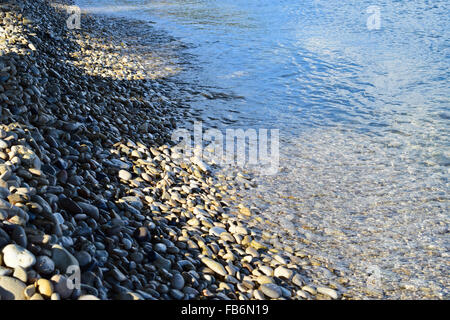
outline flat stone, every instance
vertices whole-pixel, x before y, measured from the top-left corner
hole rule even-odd
[[[274,259],[283,265],[289,264],[288,263],[288,261],[283,257],[279,255],[274,255]]]
[[[112,275],[117,281],[122,282],[126,280],[127,280],[127,278],[119,269],[115,268],[111,270],[111,273]]]
[[[143,208],[143,204],[139,197],[135,196],[127,196],[126,197],[122,197],[120,200],[119,198],[119,202],[125,202],[132,206],[138,210],[140,210]]]
[[[24,248],[14,244],[9,244],[2,250],[3,254],[3,260],[5,265],[11,268],[21,267],[26,269],[34,265],[36,261],[35,256],[31,252]]]
[[[125,170],[120,170],[118,174],[119,178],[123,180],[127,181],[131,180],[132,176],[133,175],[129,172]]]
[[[154,263],[157,267],[162,268],[160,269],[170,270],[171,266],[171,261],[169,260],[164,258],[157,253],[156,252],[154,253],[156,257],[155,258]]]
[[[59,200],[59,203],[61,207],[62,208],[71,214],[74,215],[83,213],[83,211],[79,205],[74,201],[68,198],[63,198]]]
[[[200,260],[205,264],[205,265],[216,273],[222,276],[226,276],[228,274],[225,268],[218,262],[206,257],[205,257]]]
[[[170,295],[173,299],[178,300],[179,300],[183,299],[184,295],[184,293],[179,290],[175,289],[171,289],[170,291]]]
[[[274,282],[273,278],[268,276],[262,275],[261,275],[257,277],[256,280],[259,284],[263,285],[264,284],[270,284],[274,283]]]
[[[21,281],[12,277],[4,276],[0,276],[0,300],[25,300],[26,298],[24,294],[24,291],[26,287],[26,285]]]
[[[96,220],[99,218],[99,209],[95,206],[88,203],[82,202],[77,202],[77,205],[82,209],[83,213],[91,217]]]
[[[92,295],[83,295],[79,297],[78,300],[101,300],[97,297]]]
[[[130,168],[131,166],[131,165],[122,161],[118,159],[111,159],[111,160],[104,161],[114,168],[119,169],[126,169],[126,170]]]
[[[282,266],[280,266],[275,269],[274,274],[275,277],[284,278],[290,280],[294,273],[294,271]]]
[[[52,209],[47,201],[40,196],[38,195],[33,195],[31,200],[37,203],[41,206],[43,215],[49,217],[53,216],[52,215]]]
[[[330,288],[324,287],[317,287],[317,289],[316,289],[318,293],[331,297],[333,299],[338,299],[339,296],[336,290]]]
[[[313,295],[316,295],[317,294],[317,290],[313,287],[309,285],[306,285],[301,288],[302,290],[307,292]]]
[[[265,284],[261,285],[260,289],[264,294],[265,295],[270,298],[275,299],[279,298],[282,294],[282,292],[279,286],[275,284],[267,283],[269,284]]]
[[[214,227],[209,230],[209,234],[212,235],[220,237],[221,234],[227,232],[224,228],[219,227],[215,226],[217,227]]]
[[[304,284],[304,282],[301,276],[299,275],[301,274],[296,273],[293,277],[291,281],[292,281],[293,284],[299,287],[302,287]]]
[[[244,227],[240,226],[236,226],[234,230],[234,233],[242,235],[247,235],[249,233],[247,229]]]
[[[263,266],[265,265],[261,266],[260,265],[259,269],[261,272],[267,276],[272,277],[274,274],[274,272],[272,268],[268,266]]]

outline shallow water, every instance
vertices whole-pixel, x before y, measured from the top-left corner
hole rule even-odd
[[[120,15],[153,21],[156,27],[166,30],[187,46],[179,66],[186,71],[178,75],[178,80],[189,84],[188,102],[204,125],[222,128],[280,128],[280,172],[275,176],[257,177],[258,187],[245,194],[243,200],[261,207],[264,214],[280,223],[280,240],[328,260],[350,278],[351,292],[357,297],[376,296],[367,289],[367,279],[374,268],[380,271],[381,296],[392,298],[449,297],[449,191],[450,142],[449,138],[450,98],[449,74],[450,60],[449,1],[324,1],[134,1],[78,0],[77,5],[95,12]],[[378,5],[381,25],[379,29],[368,30],[368,6]]]

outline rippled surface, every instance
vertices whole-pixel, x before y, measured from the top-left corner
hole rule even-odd
[[[449,67],[450,63],[449,1],[324,1],[95,1],[76,1],[84,7],[102,13],[118,14],[155,21],[157,27],[165,28],[188,46],[186,50],[190,63],[180,63],[186,71],[180,77],[192,87],[188,92],[190,105],[208,125],[221,128],[236,127],[280,128],[281,170],[277,176],[258,178],[259,187],[245,195],[246,201],[259,205],[265,214],[280,220],[280,240],[324,257],[347,273],[355,296],[374,296],[366,290],[367,269],[374,265],[382,271],[382,296],[392,298],[449,297],[449,204],[448,200],[450,153],[449,129],[450,107]],[[381,29],[368,31],[366,23],[368,17],[367,8],[374,4],[380,7]]]

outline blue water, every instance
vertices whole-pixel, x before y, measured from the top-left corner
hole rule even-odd
[[[202,101],[215,116],[233,122],[237,119],[244,125],[273,126],[296,133],[299,126],[326,126],[342,124],[358,130],[382,132],[397,121],[425,121],[431,117],[438,121],[448,120],[449,92],[449,1],[376,1],[380,11],[381,29],[368,31],[366,23],[370,15],[366,11],[373,1],[143,1],[77,1],[82,5],[88,5],[108,11],[154,21],[191,46],[189,50],[203,70],[193,76],[202,87],[209,86],[242,98],[224,105],[222,100]],[[132,10],[133,6],[140,10]]]
[[[310,249],[325,256],[355,277],[354,287],[363,286],[366,265],[377,265],[383,270],[386,283],[385,294],[389,297],[426,297],[428,291],[431,297],[448,297],[449,248],[448,233],[449,218],[448,181],[450,158],[449,120],[450,116],[450,1],[388,1],[315,0],[175,1],[78,0],[77,4],[92,11],[153,21],[156,27],[165,30],[187,45],[184,54],[190,59],[178,76],[193,87],[189,103],[208,125],[222,127],[242,127],[278,128],[282,137],[280,174],[271,178],[261,178],[259,189],[247,195],[249,203],[256,203],[255,194],[270,201],[257,204],[265,208],[265,213],[272,217],[278,214],[281,223],[296,240],[300,226],[308,226],[315,231],[309,236],[316,240]],[[369,29],[367,23],[373,13],[366,12],[370,6],[378,6],[380,28]],[[333,236],[335,228],[344,236]],[[403,274],[399,265],[410,271]],[[286,195],[296,200],[289,202]]]

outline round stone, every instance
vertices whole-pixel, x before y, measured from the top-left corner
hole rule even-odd
[[[85,251],[80,251],[75,253],[75,257],[78,261],[80,266],[83,267],[88,265],[91,263],[92,259],[89,253]]]
[[[118,174],[119,178],[126,181],[131,180],[132,176],[133,175],[129,172],[125,170],[120,170]]]
[[[39,291],[41,295],[45,297],[50,298],[54,291],[53,284],[48,279],[44,279],[42,278],[37,281],[37,286]]]
[[[182,290],[184,286],[185,282],[185,281],[182,275],[177,273],[177,274],[174,275],[171,282],[172,283],[172,287],[179,290]]]
[[[29,251],[24,248],[19,246],[15,244],[9,244],[2,250],[3,256],[3,260],[5,265],[11,268],[21,267],[25,269],[29,268],[35,264],[36,260],[35,256]]]
[[[50,274],[54,271],[55,267],[55,265],[53,261],[50,257],[46,256],[38,256],[37,259],[36,263],[35,268],[39,273],[44,274]]]
[[[165,253],[167,250],[167,246],[165,244],[161,243],[157,243],[154,247],[155,251],[159,252],[160,253]]]

